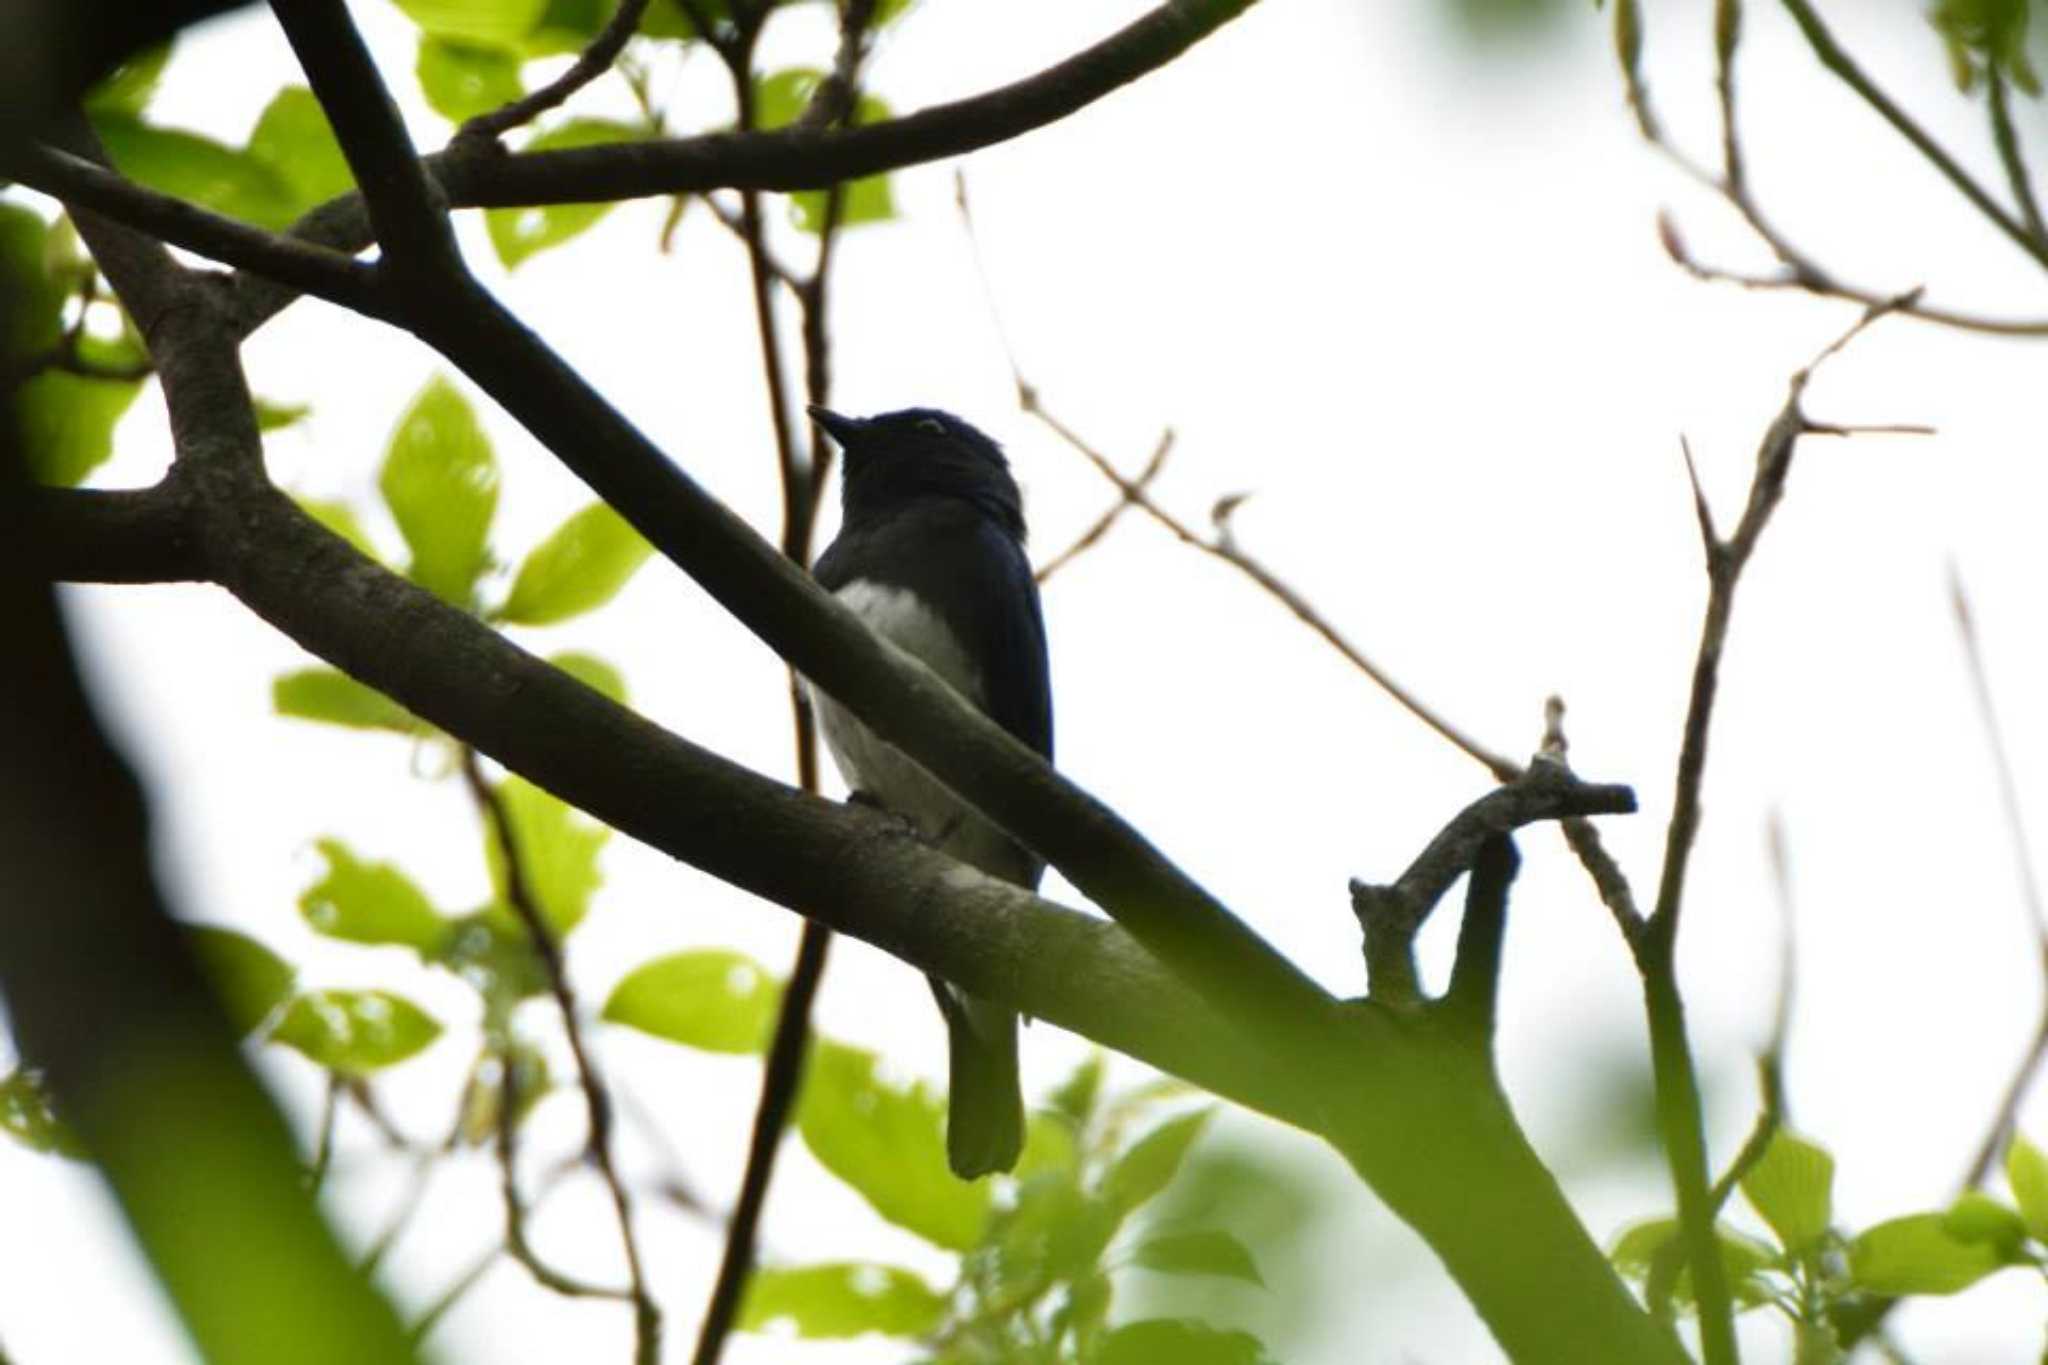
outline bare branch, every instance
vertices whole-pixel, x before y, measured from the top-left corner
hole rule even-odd
[[[471,118],[459,128],[455,139],[493,139],[564,103],[571,96],[609,71],[636,30],[649,0],[622,0],[603,30],[566,71],[545,86],[492,111]]]
[[[1042,585],[1061,569],[1096,545],[1135,502],[1128,494],[1120,494],[1117,500],[1106,510],[1066,548],[1043,563],[1035,572],[1035,580]],[[1161,470],[1173,444],[1174,431],[1166,427],[1162,432],[1149,459],[1130,486],[1140,492],[1146,491]]]

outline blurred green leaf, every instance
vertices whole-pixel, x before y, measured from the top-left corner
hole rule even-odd
[[[296,973],[293,968],[269,948],[246,934],[214,926],[192,925],[186,931],[194,953],[237,1034],[244,1037],[254,1032],[291,993]]]
[[[381,558],[353,511],[347,504],[336,501],[301,498],[294,498],[300,509],[328,530],[346,540],[356,549],[370,559],[381,562]]]
[[[1856,1287],[1884,1295],[1943,1295],[1958,1292],[2008,1263],[1997,1248],[1989,1243],[1961,1241],[1945,1227],[1945,1214],[1929,1213],[1902,1217],[1876,1225],[1854,1239],[1848,1250],[1850,1276]]]
[[[586,915],[590,898],[602,880],[597,861],[611,830],[586,818],[546,791],[517,776],[508,776],[496,787],[507,819],[526,887],[544,921],[558,940],[570,934]],[[486,858],[496,899],[502,907],[510,906],[505,869],[497,838],[486,837]],[[507,908],[500,910],[516,926],[517,920]]]
[[[486,229],[499,259],[510,270],[537,253],[566,242],[594,225],[614,207],[613,203],[605,202],[487,210]],[[579,117],[544,132],[527,143],[523,151],[562,150],[642,139],[646,133],[640,128],[613,121]]]
[[[565,651],[548,657],[547,662],[576,678],[580,682],[621,705],[627,704],[627,689],[622,673],[616,667],[600,657],[582,651]]]
[[[994,1275],[999,1294],[1008,1301],[1027,1301],[1054,1283],[1076,1281],[1096,1274],[1104,1252],[1120,1223],[1120,1214],[1104,1202],[1084,1194],[1069,1173],[1048,1172],[1020,1181],[1014,1206],[998,1214],[994,1235]]]
[[[320,666],[278,676],[272,683],[273,706],[278,715],[353,728],[381,730],[404,734],[427,734],[432,728],[388,697],[338,671]]]
[[[875,1053],[820,1038],[812,1046],[797,1109],[798,1128],[807,1146],[820,1163],[862,1196],[883,1218],[940,1246],[963,1252],[976,1244],[988,1217],[989,1182],[963,1182],[953,1177],[946,1163],[943,1135],[944,1101],[918,1082],[898,1087],[879,1078]]]
[[[293,217],[354,187],[352,175],[323,109],[308,89],[290,85],[279,91],[264,109],[250,137],[247,154],[272,170],[289,188],[293,199]]]
[[[0,202],[0,259],[12,290],[9,308],[0,314],[0,359],[17,360],[39,355],[56,347],[63,336],[62,310],[69,291],[49,269],[50,228],[36,212],[18,203]]]
[[[1715,1232],[1727,1278],[1739,1306],[1746,1309],[1759,1306],[1771,1300],[1771,1286],[1762,1274],[1778,1264],[1777,1249],[1717,1222]],[[1610,1253],[1610,1259],[1622,1275],[1639,1283],[1646,1281],[1660,1252],[1680,1235],[1677,1219],[1665,1217],[1638,1222],[1623,1233]],[[1673,1300],[1689,1310],[1693,1303],[1690,1269],[1680,1271],[1673,1288]]]
[[[762,129],[782,128],[798,120],[824,78],[824,72],[811,68],[789,68],[757,79],[754,122]],[[861,178],[843,186],[838,221],[842,227],[887,220],[896,214],[887,174]],[[826,222],[829,190],[807,190],[791,194],[792,220],[802,231],[821,233]],[[856,101],[851,122],[856,126],[881,122],[891,118],[891,111],[882,100],[863,92]]]
[[[757,1268],[749,1278],[737,1324],[742,1331],[761,1331],[780,1320],[789,1319],[804,1338],[848,1338],[871,1332],[900,1337],[918,1337],[938,1327],[948,1300],[916,1275],[899,1267],[857,1262],[839,1262],[789,1268]]]
[[[2042,87],[2027,53],[2031,0],[1937,0],[1927,17],[1945,42],[1957,86],[1967,92],[1989,72],[1999,72],[2026,95],[2039,97]]]
[[[1024,1147],[1013,1173],[1017,1180],[1022,1181],[1043,1172],[1058,1173],[1071,1180],[1079,1169],[1080,1159],[1073,1121],[1058,1112],[1036,1111],[1028,1115]]]
[[[1981,1191],[1971,1190],[1963,1192],[1942,1216],[1942,1230],[1961,1242],[1990,1244],[2008,1262],[2018,1257],[2027,1235],[2026,1224],[2018,1211]]]
[[[365,944],[405,946],[425,956],[433,954],[448,934],[448,922],[434,908],[423,892],[401,871],[390,863],[360,861],[340,840],[329,838],[316,841],[316,848],[327,863],[327,873],[299,896],[299,909],[313,929],[328,937]]]
[[[511,1119],[516,1127],[550,1091],[553,1085],[546,1055],[528,1042],[513,1042],[505,1054],[488,1057],[473,1071],[462,1094],[457,1130],[463,1143],[473,1146],[483,1146],[496,1138],[504,1112],[507,1072],[518,1100]]]
[[[93,123],[117,172],[146,186],[267,229],[281,229],[297,216],[300,205],[290,183],[271,162],[195,133],[152,126],[122,114],[101,114]]]
[[[288,404],[257,397],[253,401],[259,431],[268,432],[282,429],[294,425],[310,414],[312,408],[307,404]]]
[[[394,0],[397,5],[428,35],[507,47],[520,41],[538,25],[547,7],[546,0]]]
[[[19,1068],[0,1080],[0,1129],[31,1150],[81,1160],[88,1159],[84,1148],[57,1115],[39,1073],[27,1068]]]
[[[781,1000],[781,984],[755,962],[741,953],[722,950],[693,950],[652,959],[631,971],[615,986],[603,1009],[603,1017],[662,1039],[714,1052],[753,1053],[765,1051],[773,1032]]]
[[[1100,1051],[1091,1053],[1048,1097],[1049,1107],[1070,1118],[1077,1127],[1085,1127],[1093,1113],[1104,1075],[1104,1060]]]
[[[453,604],[467,609],[476,580],[488,561],[487,539],[498,497],[498,473],[492,450],[467,399],[446,380],[436,377],[425,386],[401,418],[387,451],[378,485],[412,553],[409,577]]]
[[[520,56],[506,48],[423,34],[420,41],[415,73],[428,104],[443,117],[457,123],[506,105],[524,95]]]
[[[409,1059],[431,1045],[443,1031],[439,1024],[414,1004],[387,991],[326,990],[302,994],[293,999],[269,1035],[272,1040],[295,1049],[321,1067],[347,1075],[364,1075]]]
[[[113,454],[113,431],[140,391],[141,381],[90,378],[59,370],[49,370],[27,381],[15,391],[15,411],[29,477],[43,485],[75,486]]]
[[[545,968],[531,942],[516,924],[509,923],[502,908],[452,919],[446,936],[431,960],[454,973],[479,994],[484,1006],[486,1032],[503,1032],[515,1007],[522,1001],[539,995],[550,989]]]
[[[1205,1108],[1166,1121],[1130,1147],[1115,1162],[1103,1179],[1102,1194],[1105,1199],[1123,1215],[1136,1209],[1166,1187],[1214,1112]]]
[[[502,621],[523,625],[552,624],[597,608],[612,598],[648,558],[652,547],[615,510],[597,501],[573,514],[522,561],[508,599],[496,615]]]
[[[2008,1182],[2030,1234],[2036,1241],[2048,1243],[2048,1155],[2016,1130],[2006,1152],[2005,1171]]]
[[[1799,1253],[1816,1243],[1827,1231],[1832,1218],[1831,1192],[1834,1167],[1833,1157],[1821,1147],[1780,1127],[1773,1136],[1763,1155],[1740,1180],[1743,1192],[1789,1252]]]
[[[1221,1230],[1196,1230],[1156,1236],[1140,1244],[1133,1253],[1132,1259],[1137,1265],[1163,1273],[1212,1275],[1238,1279],[1265,1287],[1250,1250],[1234,1235]]]
[[[88,91],[84,99],[85,111],[92,116],[108,115],[139,118],[155,93],[172,52],[172,42],[166,42],[131,55]]]
[[[1105,1334],[1091,1365],[1162,1365],[1163,1361],[1179,1365],[1260,1365],[1269,1359],[1257,1338],[1240,1331],[1224,1331],[1190,1319],[1151,1319],[1123,1325]]]

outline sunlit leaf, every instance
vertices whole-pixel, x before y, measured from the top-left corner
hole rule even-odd
[[[910,1271],[892,1266],[855,1262],[840,1262],[788,1268],[757,1268],[749,1278],[738,1321],[741,1331],[761,1331],[781,1320],[791,1321],[802,1338],[845,1338],[871,1333],[914,1338],[935,1329],[944,1314],[947,1299]]]
[[[615,986],[603,1009],[603,1018],[670,1041],[715,1052],[754,1053],[766,1050],[780,1006],[781,988],[775,978],[744,954],[722,950],[692,950],[653,959],[634,969]]]
[[[36,212],[20,204],[0,201],[0,260],[11,292],[8,309],[0,313],[0,358],[17,359],[39,355],[56,347],[63,334],[62,311],[68,289],[48,269],[50,228]]]
[[[86,1154],[81,1144],[57,1115],[39,1073],[27,1068],[19,1068],[0,1080],[0,1128],[16,1141],[34,1151],[85,1160]]]
[[[798,120],[824,79],[824,73],[813,68],[790,68],[760,78],[756,83],[755,123],[763,129],[781,128]],[[837,220],[841,227],[886,220],[896,215],[887,174],[864,177],[842,186]],[[821,233],[827,219],[829,190],[807,190],[791,195],[792,219],[802,231]],[[887,121],[892,115],[887,105],[878,98],[863,92],[855,103],[852,121],[857,126]]]
[[[557,939],[567,936],[584,919],[591,895],[602,882],[597,860],[611,830],[579,814],[557,798],[524,779],[510,775],[498,785],[499,798],[509,820],[524,883],[541,916]],[[509,915],[509,891],[497,838],[486,837],[486,858],[501,914]]]
[[[2006,1152],[2005,1169],[2008,1182],[2030,1234],[2036,1241],[2048,1243],[2048,1155],[2024,1136],[2015,1132]]]
[[[412,553],[409,576],[447,601],[467,607],[475,581],[488,561],[487,539],[500,488],[494,455],[468,401],[444,378],[430,380],[403,415],[389,445],[378,485]]]
[[[798,1128],[806,1144],[819,1162],[863,1197],[885,1219],[942,1247],[963,1251],[975,1245],[986,1221],[990,1198],[988,1182],[963,1182],[953,1177],[946,1163],[943,1133],[945,1102],[919,1082],[898,1086],[880,1078],[875,1053],[820,1038],[812,1046],[797,1110]]]
[[[1024,1146],[1012,1175],[1021,1182],[1041,1173],[1058,1173],[1071,1178],[1078,1169],[1080,1160],[1074,1124],[1071,1119],[1058,1112],[1038,1111],[1028,1114]]]
[[[342,842],[330,838],[317,841],[316,847],[328,866],[324,875],[299,896],[299,908],[311,927],[325,936],[359,943],[410,947],[424,956],[434,951],[445,937],[449,926],[411,879],[392,864],[359,860]]]
[[[600,501],[575,512],[525,558],[518,571],[510,595],[496,616],[506,622],[524,625],[551,624],[590,611],[610,600],[648,558],[652,548],[619,514]]]
[[[248,154],[273,170],[289,186],[294,202],[294,216],[353,188],[353,177],[323,110],[309,89],[289,85],[274,96],[259,118],[248,144]]]
[[[1166,1188],[1214,1111],[1204,1109],[1170,1119],[1133,1144],[1116,1161],[1103,1179],[1102,1196],[1122,1213],[1129,1213]]]
[[[15,411],[28,473],[35,482],[57,486],[75,486],[113,454],[113,431],[140,391],[141,381],[92,378],[52,369],[34,377],[15,390]]]
[[[1834,1163],[1832,1156],[1819,1146],[1780,1127],[1772,1137],[1762,1156],[1741,1179],[1742,1191],[1788,1251],[1798,1254],[1825,1235],[1832,1218],[1831,1192]]]
[[[88,115],[108,115],[139,118],[154,95],[172,52],[172,43],[167,41],[131,55],[88,91],[83,102]]]
[[[1148,1319],[1119,1326],[1104,1336],[1090,1365],[1161,1365],[1162,1361],[1182,1365],[1261,1365],[1269,1359],[1258,1339],[1244,1332],[1221,1330],[1190,1319]]]
[[[273,707],[278,715],[353,728],[382,730],[405,734],[422,734],[432,729],[404,708],[377,691],[334,669],[313,667],[278,676],[272,683]]]
[[[562,244],[591,227],[615,206],[610,202],[490,209],[486,214],[487,232],[500,261],[512,269],[540,251]],[[524,151],[566,150],[581,147],[636,140],[646,136],[643,129],[612,121],[584,118],[571,120],[546,131],[526,144]]]
[[[255,1031],[291,993],[296,973],[292,967],[262,943],[243,933],[209,925],[187,926],[188,941],[238,1035],[245,1036]]]
[[[1719,1222],[1714,1229],[1728,1283],[1740,1308],[1757,1308],[1771,1300],[1771,1287],[1764,1273],[1778,1264],[1777,1249]],[[1621,1274],[1640,1283],[1648,1279],[1660,1255],[1678,1238],[1681,1229],[1676,1219],[1665,1217],[1638,1222],[1623,1233],[1610,1253],[1610,1259]],[[1690,1309],[1694,1302],[1689,1268],[1678,1272],[1671,1295],[1679,1306]]]
[[[459,123],[514,101],[524,93],[519,55],[505,48],[425,34],[421,37],[415,73],[429,105],[446,119]]]
[[[2027,1235],[2027,1228],[2020,1212],[1981,1191],[1970,1190],[1961,1194],[1942,1216],[1942,1228],[1949,1235],[1963,1242],[1989,1244],[2008,1260],[2017,1256]]]
[[[253,400],[259,431],[268,432],[283,429],[298,423],[311,413],[310,404],[286,404],[258,397]]]
[[[431,959],[459,976],[483,1000],[486,1031],[502,1031],[519,1002],[540,995],[550,988],[545,968],[528,936],[499,908],[450,920],[447,935]]]
[[[1959,1292],[2008,1263],[1997,1247],[1989,1243],[1962,1241],[1947,1230],[1943,1213],[1929,1213],[1898,1218],[1874,1226],[1854,1239],[1848,1249],[1850,1277],[1857,1287],[1882,1295],[1943,1295]]]
[[[580,682],[621,705],[626,704],[628,694],[622,672],[609,662],[590,653],[578,651],[565,651],[548,657],[547,662],[576,678]]]
[[[431,1045],[442,1032],[441,1026],[416,1005],[388,991],[326,990],[302,994],[293,999],[269,1034],[272,1040],[295,1049],[323,1068],[349,1075],[364,1075],[409,1059]]]
[[[394,0],[397,4],[427,35],[509,47],[522,39],[538,25],[547,6],[546,0]]]
[[[95,127],[116,170],[145,186],[272,230],[287,225],[299,212],[299,201],[290,183],[270,161],[196,133],[147,125],[128,116],[111,114],[94,119]]]
[[[476,1067],[464,1089],[459,1108],[458,1131],[463,1142],[475,1147],[495,1139],[504,1116],[509,1066],[510,1089],[517,1101],[510,1118],[516,1127],[551,1090],[552,1080],[547,1056],[529,1042],[513,1042],[505,1055],[488,1056]]]
[[[1140,1266],[1163,1273],[1212,1275],[1243,1280],[1263,1287],[1264,1283],[1250,1250],[1232,1234],[1221,1230],[1197,1230],[1159,1235],[1141,1243],[1132,1254],[1133,1261]]]
[[[1104,1062],[1101,1052],[1093,1052],[1047,1097],[1050,1107],[1068,1117],[1078,1126],[1085,1125],[1092,1115],[1100,1092],[1104,1074]]]

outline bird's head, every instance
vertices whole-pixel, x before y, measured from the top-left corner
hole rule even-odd
[[[887,514],[914,500],[947,497],[969,502],[1002,525],[1021,542],[1024,536],[1021,496],[999,444],[963,419],[934,409],[914,408],[854,419],[813,404],[808,411],[819,427],[831,435],[844,450],[844,505],[848,518]]]

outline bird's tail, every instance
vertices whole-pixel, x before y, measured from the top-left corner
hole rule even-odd
[[[949,1166],[962,1180],[1010,1170],[1018,1160],[1024,1137],[1024,1116],[1018,1062],[1018,1016],[1010,1009],[961,994],[935,979],[932,983],[948,1028],[950,1085],[947,1145]]]

